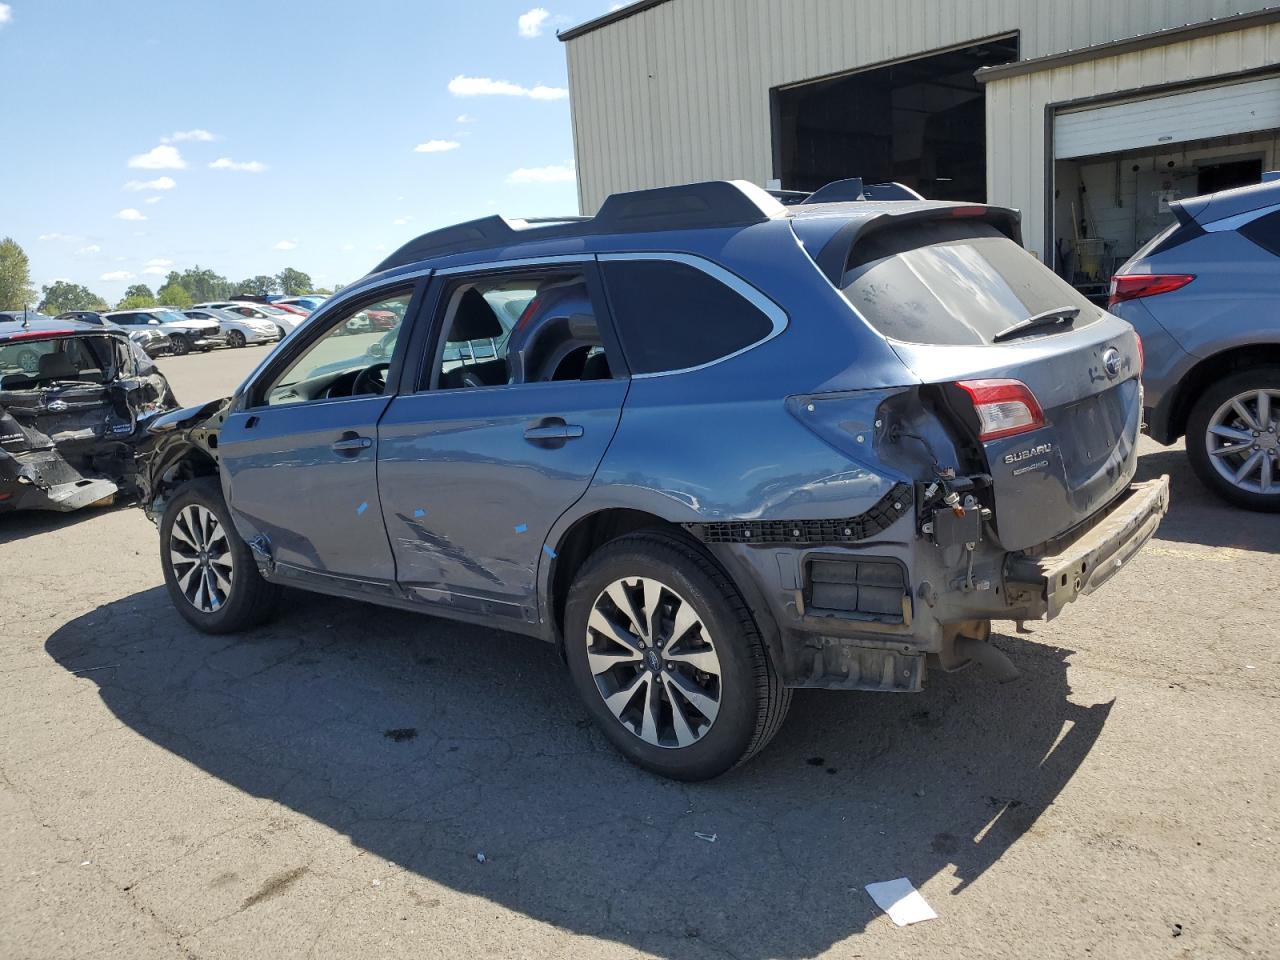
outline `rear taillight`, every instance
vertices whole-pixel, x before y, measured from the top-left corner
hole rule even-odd
[[[1120,275],[1112,277],[1108,307],[1130,300],[1145,297],[1149,297],[1169,292],[1182,288],[1194,280],[1197,276],[1182,274],[1139,274],[1135,275]]]
[[[1045,425],[1042,408],[1029,388],[1020,381],[1004,379],[958,381],[956,385],[969,396],[979,421],[979,441],[986,442],[1035,430]]]

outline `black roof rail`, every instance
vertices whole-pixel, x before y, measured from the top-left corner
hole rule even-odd
[[[914,190],[900,183],[892,182],[865,184],[862,178],[852,178],[830,183],[816,191],[801,203],[807,204],[859,201],[879,201],[924,200],[923,196]]]
[[[770,220],[781,212],[781,205],[761,188],[744,181],[712,181],[615,194],[606,199],[595,217],[516,220],[495,216],[451,226],[422,235],[399,248],[374,269],[378,273],[425,259],[537,241],[615,233],[657,232],[670,230],[745,226]]]

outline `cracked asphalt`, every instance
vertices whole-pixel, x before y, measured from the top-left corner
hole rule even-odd
[[[1280,957],[1280,740],[1280,519],[1222,507],[1196,484],[1181,455],[1146,444],[1140,475],[1172,474],[1175,505],[1156,538],[1128,570],[1055,621],[996,636],[1023,675],[1000,687],[975,670],[931,677],[918,697],[800,691],[784,730],[758,759],[714,783],[690,786],[660,781],[624,763],[589,724],[551,650],[521,637],[343,601],[293,593],[277,621],[246,636],[213,638],[194,633],[171,608],[162,587],[155,530],[136,508],[0,518],[0,955],[7,960],[76,958],[689,957],[1169,958]],[[263,354],[252,348],[163,361],[182,402],[224,395]],[[871,904],[863,884],[908,876],[940,915],[938,920],[899,930]]]

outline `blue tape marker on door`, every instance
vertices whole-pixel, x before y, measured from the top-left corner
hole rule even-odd
[[[528,524],[520,524],[514,527],[515,533],[520,534],[525,534],[528,530]]]
[[[426,516],[426,510],[420,508],[416,509],[413,515],[416,518],[421,518]]]
[[[370,505],[366,502],[362,502],[356,509],[357,515],[363,515],[367,510]]]
[[[551,559],[553,560],[557,558],[557,552],[549,545],[544,544],[543,549],[544,553]]]

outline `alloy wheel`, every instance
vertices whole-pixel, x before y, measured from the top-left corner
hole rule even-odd
[[[228,333],[228,343],[231,347],[240,348],[246,346],[246,338],[244,333],[237,330],[233,330]]]
[[[722,690],[721,667],[714,641],[695,607],[669,586],[650,577],[623,578],[608,586],[594,602],[588,621],[586,641],[588,666],[606,706],[624,727],[648,744],[665,748],[683,748],[700,741],[713,726],[720,707]]]
[[[1214,469],[1229,483],[1240,490],[1256,494],[1280,495],[1280,390],[1263,388],[1242,393],[1222,404],[1210,419],[1206,434],[1206,449]]]
[[[233,584],[234,568],[230,544],[217,516],[206,507],[194,503],[182,508],[170,531],[169,559],[179,590],[190,604],[203,613],[216,613],[227,601]]]

